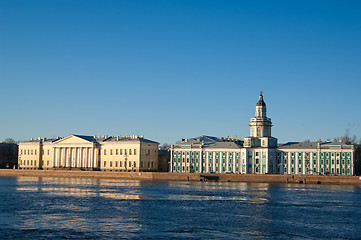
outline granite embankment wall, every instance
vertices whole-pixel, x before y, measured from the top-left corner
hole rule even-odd
[[[315,184],[328,184],[361,185],[361,180],[359,176],[336,176],[292,175],[281,175],[267,174],[263,175],[255,174],[211,174],[189,173],[140,172],[113,172],[91,171],[67,170],[34,170],[0,169],[0,176],[17,176],[40,177],[66,177],[99,178],[127,179],[144,180],[167,181],[210,181],[233,182],[250,182],[273,183],[292,183]]]

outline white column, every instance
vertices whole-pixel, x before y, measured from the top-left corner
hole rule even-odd
[[[53,169],[55,166],[56,156],[55,158],[56,150],[54,146],[53,149]]]
[[[87,147],[85,148],[86,152],[85,163],[85,167],[88,168],[89,167],[88,160],[88,154],[89,156],[88,152],[88,148]]]
[[[92,158],[91,156],[92,160],[92,165],[91,165],[93,169],[95,166],[95,161],[94,157],[95,153],[94,155],[95,150],[94,146],[91,151],[92,153]]]
[[[78,167],[78,162],[77,164],[78,158],[77,153],[78,155],[77,149],[75,146],[74,151],[74,165],[73,163],[74,167]]]
[[[62,153],[61,156],[61,166],[64,167],[65,167],[65,161],[66,155],[65,157],[66,153],[66,149],[65,148],[61,148]]]
[[[80,159],[81,163],[81,167],[84,168],[85,164],[84,166],[84,156],[83,147],[81,147],[80,152],[80,157],[81,155]]]

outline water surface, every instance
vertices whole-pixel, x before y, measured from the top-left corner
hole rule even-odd
[[[331,186],[315,185],[243,183],[193,182],[174,182],[168,181],[158,182],[130,180],[105,179],[57,178],[0,177],[0,239],[7,239],[168,239],[172,238],[189,239],[313,239],[361,239],[361,188],[353,186]]]

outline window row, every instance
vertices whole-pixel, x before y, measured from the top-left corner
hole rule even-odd
[[[128,165],[126,161],[108,161],[110,162],[104,161],[103,163],[103,167],[108,167],[108,166],[112,168],[113,167],[117,168],[118,167],[122,168],[123,167],[132,167],[136,168],[137,167],[137,163],[134,161],[128,161]],[[143,162],[140,162],[140,166],[141,168],[145,167],[152,168],[154,167],[154,165],[153,161],[149,162],[144,162],[144,165]]]
[[[333,152],[332,151],[331,156],[334,157],[336,155],[338,157],[341,155],[343,157],[345,157],[347,155],[347,157],[350,157],[351,155],[352,154],[348,152],[347,154],[344,152],[341,154],[338,151],[336,154]],[[302,151],[301,153],[300,151],[297,155],[297,153],[292,152],[290,153],[291,157],[295,157],[293,156],[298,155],[298,157],[302,157],[303,155]],[[329,152],[323,153],[325,152],[321,152],[321,157],[326,157],[324,156],[329,157],[330,155],[330,153]],[[310,156],[310,153],[306,152],[305,155],[305,157],[309,157]],[[313,157],[317,157],[317,153],[311,153],[311,154]],[[288,156],[288,152],[285,152],[284,155],[284,157],[287,157]]]
[[[32,166],[37,164],[37,161],[35,160],[20,160],[20,166],[23,165],[27,165]]]
[[[325,164],[328,165],[331,163],[332,164],[340,164],[340,160],[338,159],[331,159],[331,161],[328,160],[330,159],[323,160],[325,159],[321,159],[320,162],[321,165]],[[303,162],[307,165],[311,164],[310,163],[310,160],[306,160]],[[303,160],[299,159],[298,162],[298,164],[302,165]],[[293,159],[290,160],[291,164],[295,164],[295,160]],[[341,165],[345,165],[345,159],[342,159],[341,163],[343,164]],[[313,162],[313,166],[314,165],[318,164],[315,162],[317,162],[314,158]],[[288,164],[288,163],[287,159],[284,159],[284,164]],[[347,164],[350,165],[350,159],[347,159]]]
[[[21,149],[20,152],[21,155],[35,155],[37,154],[37,150],[35,149]]]
[[[109,155],[113,155],[113,153],[116,155],[123,155],[124,152],[124,155],[137,155],[137,150],[135,149],[115,149],[115,152],[114,150],[113,152],[114,149],[104,149],[103,152],[104,155],[108,155],[106,154],[109,153]],[[150,151],[149,149],[148,152]],[[110,151],[107,151],[108,150]]]

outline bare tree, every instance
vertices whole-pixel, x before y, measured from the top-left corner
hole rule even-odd
[[[13,144],[15,143],[14,139],[10,138],[6,138],[8,139],[5,139],[5,143],[12,144]]]

